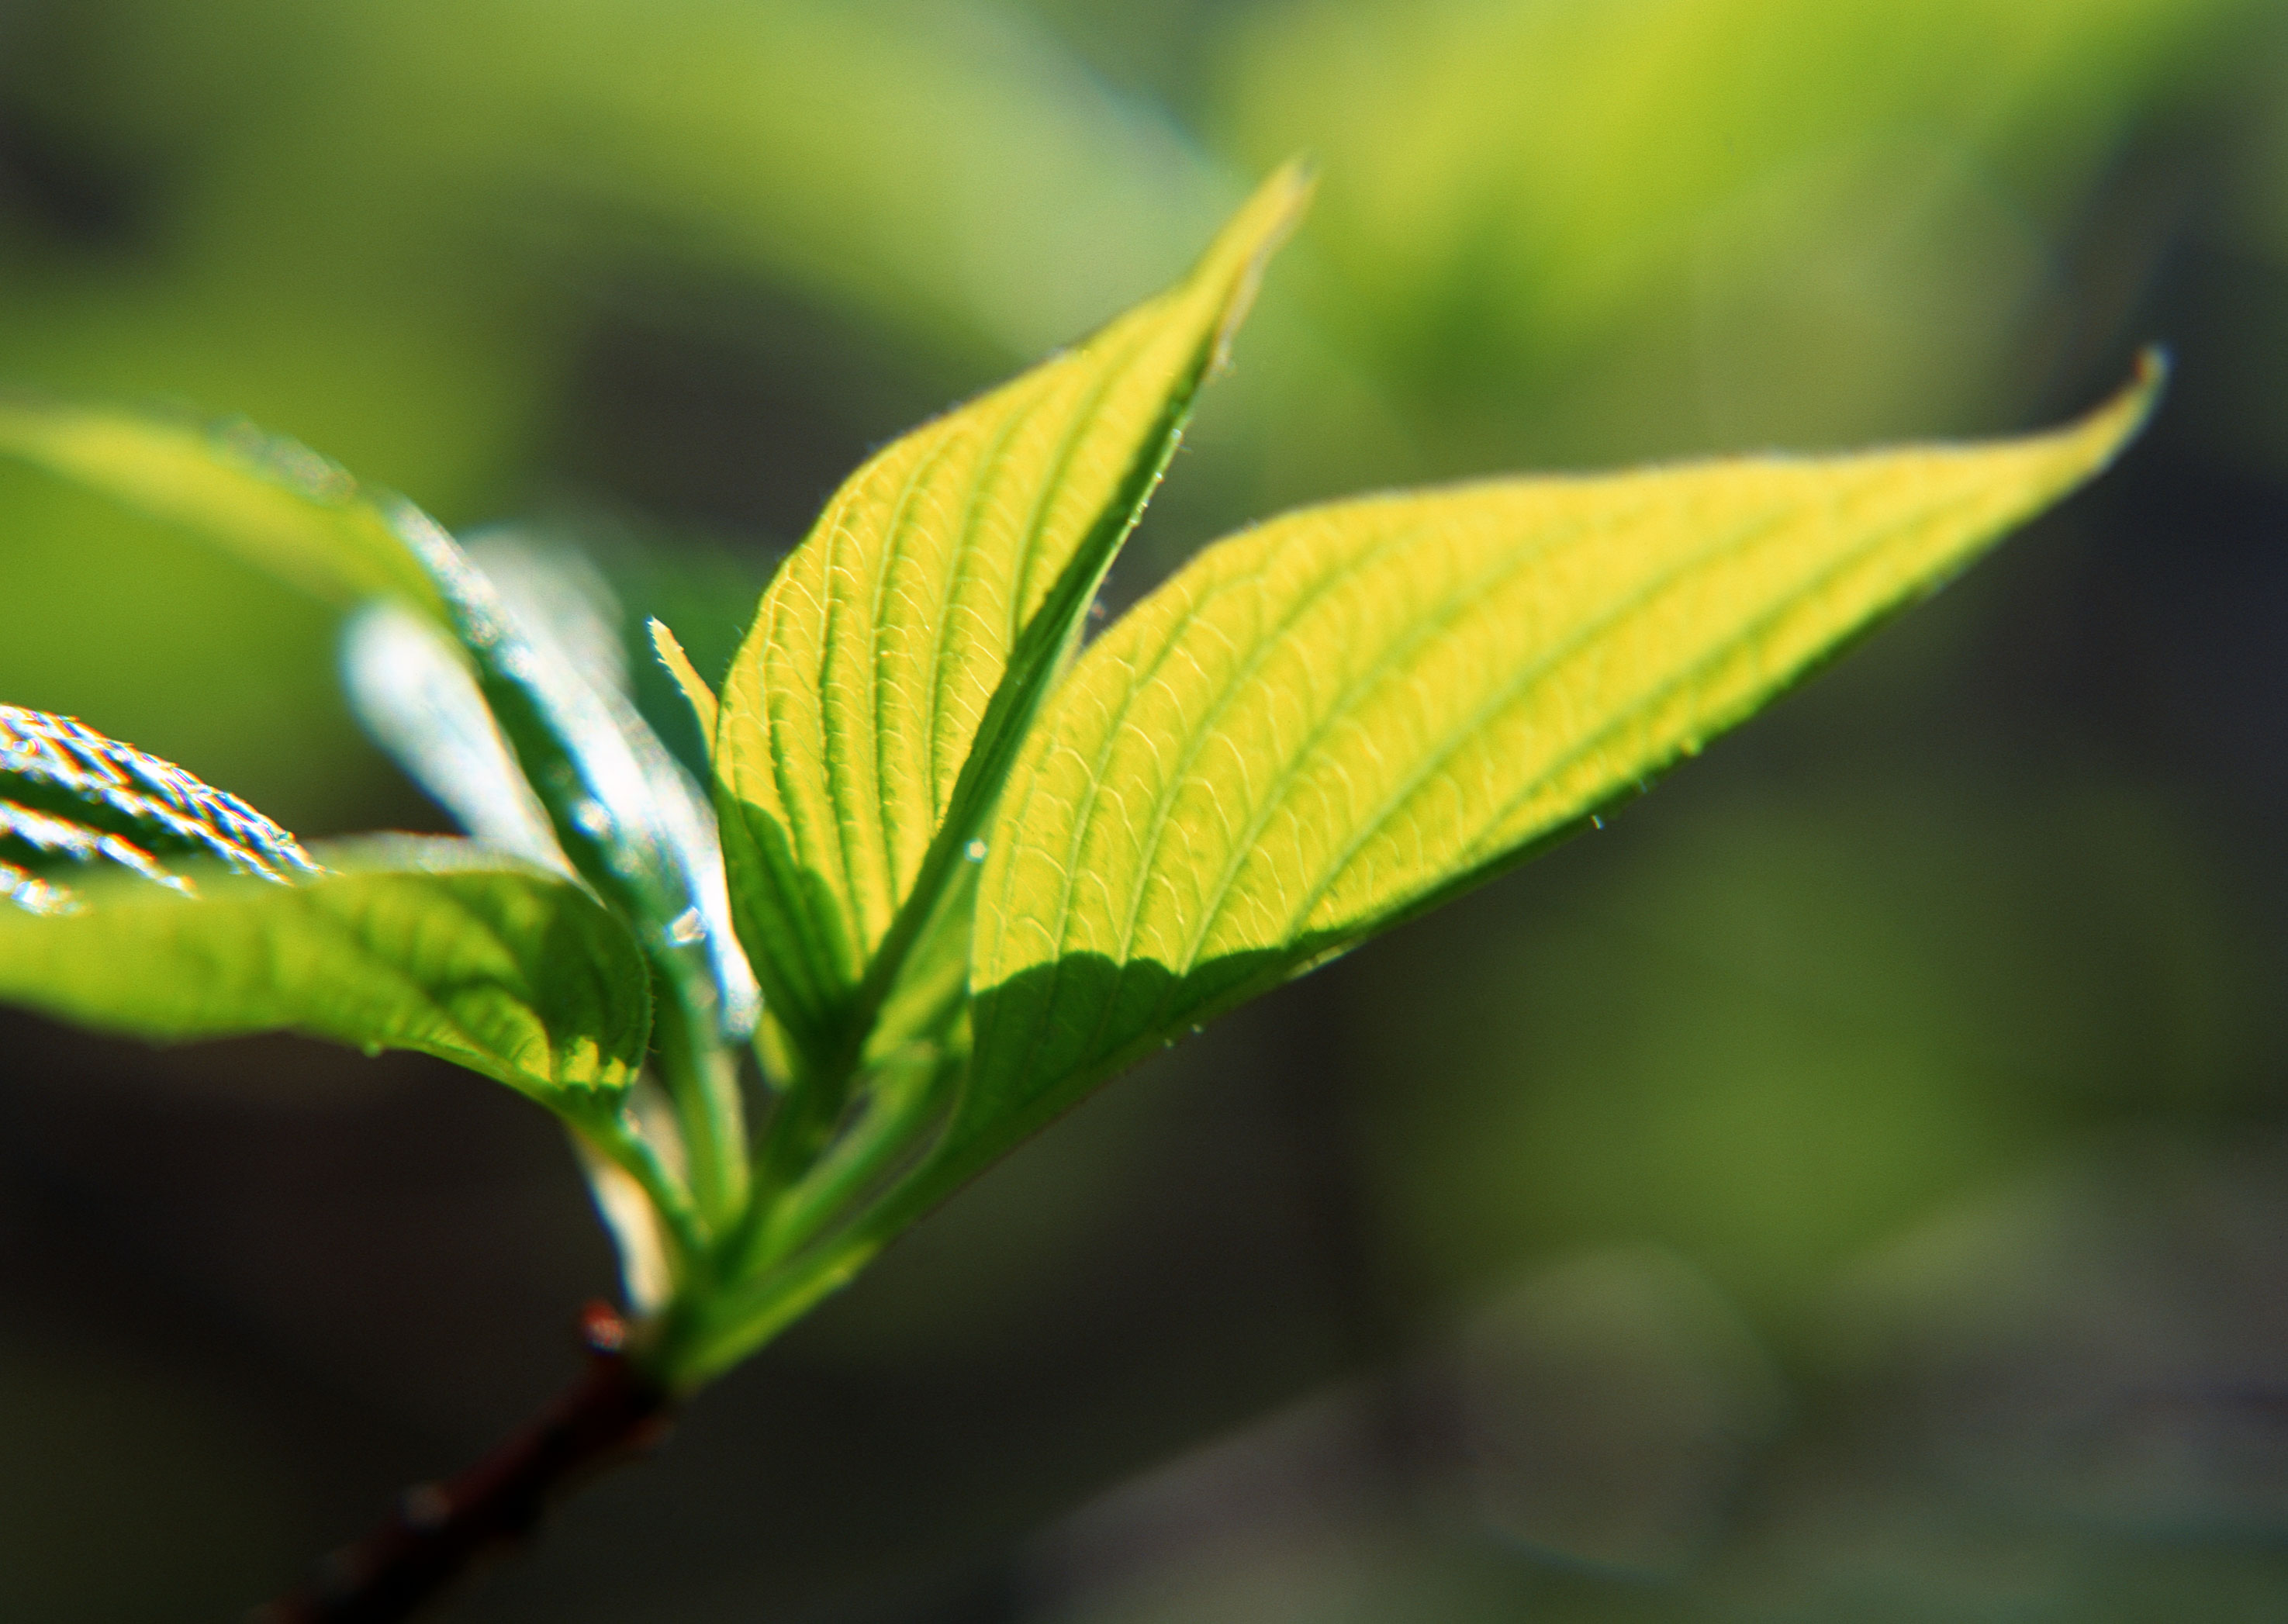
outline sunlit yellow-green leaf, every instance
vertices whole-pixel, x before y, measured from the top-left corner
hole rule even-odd
[[[1355,501],[1294,513],[1210,549],[1095,645],[1054,697],[1010,780],[982,877],[973,961],[976,1059],[949,1156],[989,1153],[1084,1084],[1178,1031],[1511,863],[1753,711],[1871,621],[1927,591],[1993,540],[2100,469],[2142,420],[2158,380],[2157,368],[2117,400],[2075,426],[2029,439],[1800,459],[1763,456],[1587,478],[1516,479]]]
[[[373,1049],[411,1049],[454,1061],[550,1104],[624,1087],[643,1058],[649,1029],[647,980],[633,937],[577,884],[453,841],[401,839],[322,853],[338,871],[290,885],[228,873],[201,874],[194,898],[135,879],[80,890],[74,912],[45,915],[0,907],[0,1000],[99,1027],[163,1041],[285,1030]]]
[[[338,606],[349,606],[370,598],[393,595],[441,619],[443,606],[428,571],[390,522],[383,505],[338,465],[290,441],[277,439],[240,420],[211,424],[183,416],[92,408],[0,395],[0,448],[156,516],[199,531],[249,562]]]
[[[725,685],[714,756],[735,907],[775,1013],[800,1048],[817,1053],[846,1040],[867,978],[903,955],[985,813],[1114,554],[1168,460],[1200,384],[1219,362],[1270,251],[1295,218],[1307,187],[1293,169],[1278,174],[1238,213],[1188,278],[1064,353],[887,447],[848,480],[770,586]]]
[[[689,657],[671,629],[655,618],[648,622],[648,631],[658,658],[675,682],[700,725],[704,740],[711,749],[719,707],[718,696],[693,666]]]

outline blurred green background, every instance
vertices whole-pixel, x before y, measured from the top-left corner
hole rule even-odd
[[[774,561],[868,448],[1083,332],[1177,272],[1253,178],[1299,149],[1319,161],[1322,191],[1110,590],[1127,602],[1205,539],[1287,504],[1385,483],[2027,427],[2079,410],[2161,340],[2178,367],[2160,421],[2106,480],[1598,833],[1239,1016],[1112,1089],[933,1218],[857,1286],[701,1401],[663,1454],[576,1501],[527,1560],[485,1575],[440,1616],[473,1620],[828,1620],[888,1624],[1603,1620],[2259,1620],[2288,1614],[2288,12],[2252,0],[1225,0],[773,4],[759,0],[0,0],[0,379],[78,395],[187,401],[295,435],[462,527],[516,521],[592,549],[636,623],[657,612],[719,670]],[[230,1618],[376,1517],[401,1485],[470,1459],[572,1371],[571,1311],[611,1279],[573,1164],[538,1112],[446,1067],[269,1040],[161,1053],[0,1014],[0,1619]],[[0,698],[85,717],[319,834],[441,819],[358,735],[335,688],[328,616],[165,530],[0,467]]]

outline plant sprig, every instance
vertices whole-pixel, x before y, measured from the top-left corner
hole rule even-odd
[[[1718,460],[1594,478],[1515,479],[1357,499],[1289,514],[1208,548],[1083,652],[1080,627],[1310,188],[1291,167],[1244,204],[1188,277],[1065,353],[886,447],[850,478],[767,588],[718,699],[663,627],[653,638],[709,737],[711,784],[693,786],[615,683],[572,654],[557,628],[415,508],[247,425],[11,399],[0,402],[0,448],[189,528],[357,613],[349,669],[375,732],[483,840],[375,843],[305,855],[290,836],[234,799],[64,719],[0,710],[0,996],[96,1025],[168,1039],[272,1028],[441,1055],[519,1089],[571,1128],[621,1250],[632,1321],[624,1356],[670,1398],[721,1374],[839,1284],[931,1206],[1111,1074],[1210,1018],[1519,862],[1699,749],[2107,464],[2151,409],[2159,366],[2079,424],[2022,439],[1821,457]]]

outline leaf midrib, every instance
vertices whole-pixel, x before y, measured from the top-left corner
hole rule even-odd
[[[1664,697],[1700,677],[1739,647],[1743,640],[1764,632],[1802,605],[1795,601],[1776,603],[1745,627],[1741,637],[1714,649],[1637,701],[1637,709]],[[1864,566],[1882,543],[1880,540],[1837,560],[1804,585],[1807,595]],[[1625,718],[1616,718],[1553,763],[1549,776],[1564,771],[1604,742]],[[1980,493],[1973,493],[1924,511],[1919,522],[1924,524],[1952,509],[1978,508]],[[1498,828],[1531,798],[1534,789],[1530,788],[1506,801],[1485,828]],[[1900,584],[1905,593],[1929,583],[1928,577],[1912,577]],[[1863,622],[1870,614],[1881,614],[1881,603],[1855,618],[1855,623]],[[1712,718],[1712,726],[1724,727],[1731,718],[1720,715]],[[1910,527],[1906,520],[1890,529],[1884,541]]]
[[[1085,788],[1059,869],[1061,883],[1053,941],[1063,947],[1072,916],[1080,850],[1105,781],[1105,770],[1135,702],[1180,647],[1185,633],[1227,592],[1257,578],[1260,570],[1219,582],[1168,627],[1148,664],[1131,671],[1119,707],[1110,715],[1086,776]],[[1227,684],[1200,727],[1194,729],[1168,781],[1180,785],[1211,724],[1234,702],[1242,679],[1258,668],[1279,633],[1331,590],[1337,582],[1331,575],[1318,582],[1284,614],[1274,632],[1260,638],[1242,662],[1240,679]],[[1090,1042],[1099,1041],[1124,977],[1142,891],[1140,881],[1129,909],[1113,988],[1108,992]],[[1021,827],[1042,783],[1042,773],[1037,770],[1026,786],[1024,800],[1004,819],[1013,828]],[[1041,996],[1043,1009],[1052,1008],[1063,977],[1061,951],[1049,963],[1049,981]],[[1156,844],[1173,792],[1156,797],[1148,838]],[[1414,533],[1403,530],[1368,549],[1370,558]],[[1035,1031],[1031,1053],[1036,1055],[1045,1035],[1045,1024]]]
[[[910,518],[917,495],[930,474],[953,459],[969,443],[958,416],[949,416],[905,471],[892,505],[891,541],[878,560],[864,622],[846,635],[843,623],[851,618],[834,588],[834,576],[846,556],[863,567],[865,550],[838,512],[823,567],[828,612],[819,661],[821,723],[830,754],[822,776],[836,836],[846,906],[862,978],[873,950],[855,868],[861,844],[873,848],[862,855],[879,859],[884,897],[894,920],[898,904],[888,827],[891,812],[882,790],[887,733],[882,726],[881,630],[886,594],[908,539],[918,531]],[[864,709],[875,717],[871,784],[852,787],[837,764],[838,758],[855,765],[862,754],[836,750],[835,706],[830,693],[849,643],[863,638],[864,649],[847,663],[862,675],[868,688]]]
[[[1768,539],[1787,523],[1788,514],[1752,520],[1643,583],[1603,617],[1576,630],[1510,679],[1453,725],[1359,828],[1357,833],[1305,891],[1303,903],[1291,908],[1283,935],[1291,940],[1357,852],[1484,726],[1489,718],[1513,705],[1524,689],[1540,681],[1574,655],[1713,562],[1736,555]],[[1426,643],[1449,631],[1476,592],[1492,590],[1542,560],[1558,547],[1577,543],[1602,527],[1582,526],[1529,557],[1506,558],[1450,596],[1436,623],[1409,638],[1351,688],[1313,734],[1312,749],[1367,694],[1402,673],[1410,656]],[[1227,866],[1212,911],[1187,947],[1187,970],[1223,914],[1246,855],[1243,851]],[[1256,833],[1284,799],[1283,788],[1251,834]],[[1284,775],[1287,787],[1301,775],[1300,759],[1295,771]],[[1542,780],[1574,757],[1561,756]],[[1606,737],[1609,728],[1601,728],[1592,738]]]
[[[1055,609],[1059,590],[1084,563],[1087,540],[1100,528],[1109,528],[1110,539],[1103,550],[1108,558],[1133,529],[1151,486],[1172,456],[1196,396],[1207,358],[1214,353],[1212,343],[1195,346],[1186,363],[1182,384],[1163,401],[1154,419],[1154,432],[1126,463],[1114,486],[1113,502],[1101,510],[1048,589],[1038,609],[1019,635],[979,725],[979,735],[949,796],[948,812],[925,856],[915,886],[904,901],[860,991],[862,1026],[887,996],[945,882],[957,841],[997,801],[1000,788],[1021,757],[1026,735],[985,740],[981,734],[1012,681],[1029,680],[1018,668],[1021,658],[1037,662],[1071,631],[1068,622],[1053,639],[1041,628]],[[965,780],[987,777],[977,753],[979,749],[999,749],[1005,758],[989,791],[970,783],[966,798],[978,810],[957,820],[954,814],[963,808]],[[1118,371],[1107,373],[1095,399],[1127,369],[1125,361]],[[1130,360],[1150,343],[1149,333],[1128,352]],[[1141,495],[1135,492],[1138,472],[1149,467]]]
[[[1768,541],[1798,516],[1783,511],[1739,528],[1647,582],[1609,614],[1566,641],[1474,709],[1383,802],[1339,854],[1323,865],[1321,876],[1291,911],[1284,935],[1290,942],[1354,857],[1490,717],[1516,702],[1520,693],[1594,639],[1631,618],[1693,574]],[[1599,747],[1643,709],[1690,684],[1799,606],[1795,600],[1812,594],[1864,564],[1900,535],[1955,511],[1981,506],[1984,494],[1974,492],[1929,506],[1889,525],[1813,575],[1788,601],[1775,604],[1688,667],[1633,698],[1622,710],[1549,763],[1535,781],[1481,820],[1474,844],[1487,828],[1498,828],[1557,776]],[[1156,854],[1168,814],[1188,771],[1238,692],[1285,631],[1346,579],[1395,550],[1416,543],[1432,519],[1398,532],[1353,558],[1297,599],[1274,629],[1259,638],[1250,658],[1197,727],[1155,806],[1150,850]],[[1534,566],[1558,547],[1578,543],[1593,527],[1576,524],[1540,540],[1528,554],[1510,556],[1446,594],[1439,614],[1394,646],[1393,653],[1351,683],[1311,732],[1297,757],[1299,762],[1358,704],[1359,697],[1396,677],[1406,656],[1451,623],[1454,605],[1466,604],[1475,589]],[[1249,574],[1223,582],[1172,625],[1152,663],[1131,677],[1126,697],[1109,722],[1090,779],[1088,797],[1068,848],[1056,939],[1062,941],[1076,890],[1070,879],[1102,780],[1105,757],[1138,696],[1175,651],[1185,632],[1228,593],[1259,579],[1267,558]],[[1230,889],[1252,850],[1252,838],[1285,802],[1284,788],[1266,797],[1261,813],[1251,821],[1249,840],[1238,842],[1189,945],[1180,975],[1193,969],[1200,947],[1228,905]],[[1106,995],[1088,1047],[1100,1047],[1129,967],[1135,924],[1153,862],[1140,863],[1122,941],[1115,986]],[[1053,963],[1043,1002],[1052,1004],[1060,970]],[[1165,1002],[1156,1014],[1156,1025],[1167,1014]],[[1472,870],[1482,862],[1464,860]],[[1291,786],[1296,772],[1282,775]]]

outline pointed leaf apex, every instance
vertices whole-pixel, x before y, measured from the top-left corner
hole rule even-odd
[[[719,696],[700,676],[673,631],[656,617],[647,621],[647,630],[656,656],[676,682],[695,717],[711,757],[713,749],[719,717]]]
[[[1089,647],[1050,701],[997,803],[974,910],[972,1071],[935,1178],[973,1168],[1162,1039],[1501,870],[1752,715],[1880,618],[1929,593],[2006,534],[2097,474],[2142,425],[2164,379],[2157,353],[2115,399],[2076,422],[2032,436],[1821,456],[1760,456],[1585,476],[1497,480],[1363,498],[1285,514],[1206,550]]]
[[[1027,729],[1061,672],[1105,573],[1168,463],[1202,387],[1220,365],[1271,253],[1294,226],[1311,188],[1301,164],[1279,170],[1239,209],[1183,279],[1021,376],[893,442],[851,476],[774,580],[723,685],[714,759],[739,927],[783,1026],[824,1073],[845,1066],[869,1009],[891,994],[926,923],[955,884],[965,844],[980,834]]]
[[[2108,465],[2141,433],[2157,406],[2170,379],[2171,361],[2165,347],[2150,345],[2141,352],[2131,380],[2106,401],[2060,432],[2062,435],[2102,448],[2090,463],[2089,473],[2093,476]]]
[[[1227,363],[1231,342],[1249,312],[1268,261],[1299,226],[1316,188],[1313,166],[1300,157],[1290,160],[1268,178],[1227,222],[1204,254],[1190,280],[1195,287],[1221,288],[1225,305],[1212,342],[1211,370],[1220,370]]]

